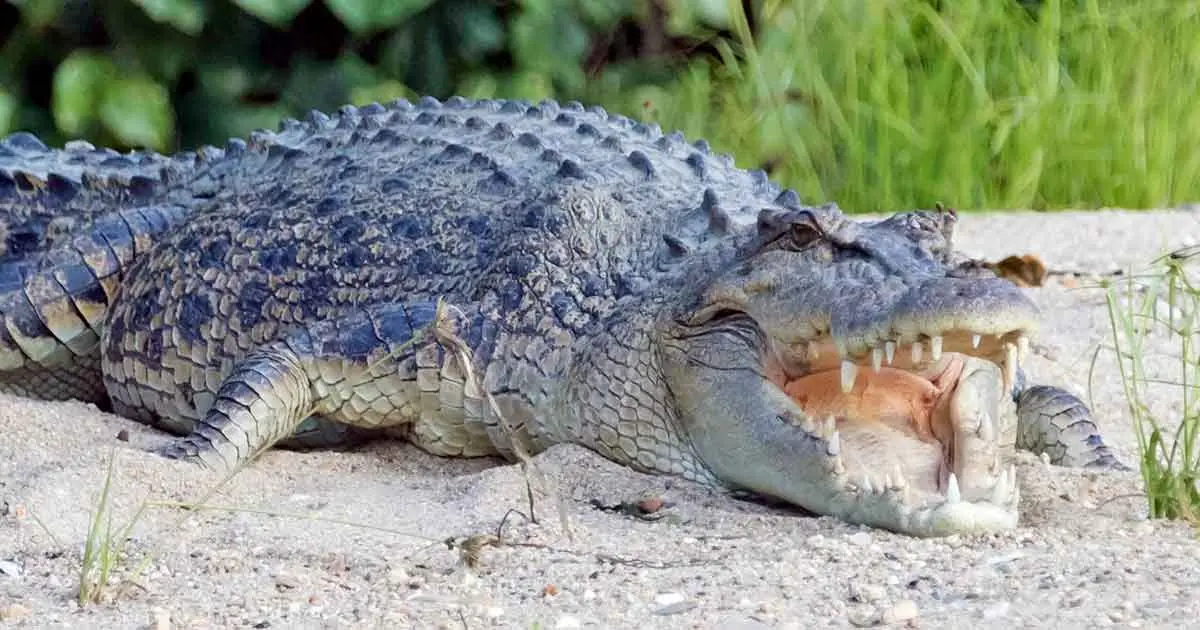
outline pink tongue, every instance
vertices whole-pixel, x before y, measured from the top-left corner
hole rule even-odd
[[[884,368],[877,374],[870,367],[860,370],[853,389],[848,393],[841,393],[839,370],[830,370],[795,379],[784,386],[783,391],[808,414],[819,420],[831,415],[841,420],[861,421],[876,420],[906,431],[914,430],[922,440],[932,442],[949,436],[941,435],[945,430],[932,424],[933,411],[943,391],[927,379],[903,370]]]

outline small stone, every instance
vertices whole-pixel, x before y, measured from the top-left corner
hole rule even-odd
[[[683,600],[662,606],[654,611],[654,614],[663,616],[683,613],[696,607],[698,603],[688,600]]]
[[[29,608],[21,604],[14,603],[0,609],[0,620],[17,620],[27,617],[31,612]]]
[[[991,556],[987,558],[986,563],[991,566],[1004,565],[1015,561],[1024,557],[1026,554],[1019,551],[1016,552],[1008,553]]]
[[[865,603],[871,603],[879,601],[886,597],[886,590],[880,585],[854,583],[850,585],[850,600]]]
[[[16,562],[5,560],[0,560],[0,574],[12,577],[18,577],[21,573],[21,567]]]
[[[848,537],[849,542],[861,546],[869,545],[872,541],[872,535],[868,532],[858,532]]]
[[[681,593],[661,593],[655,597],[655,601],[659,606],[664,606],[678,603],[686,599]]]
[[[663,507],[664,503],[663,499],[658,496],[650,496],[640,500],[637,505],[639,510],[644,514],[652,514],[658,512]]]
[[[280,573],[276,575],[275,580],[276,587],[281,590],[287,590],[294,589],[300,586],[299,580],[295,577],[287,573]]]
[[[850,609],[847,613],[847,618],[850,623],[856,627],[872,627],[880,624],[882,617],[879,611],[873,605],[862,605]]]
[[[408,584],[411,580],[410,574],[403,567],[394,567],[389,570],[385,578],[388,583],[394,585]]]
[[[772,630],[771,626],[765,624],[752,618],[731,616],[720,619],[713,628],[715,630]]]
[[[1007,616],[1011,608],[1011,603],[1008,601],[1000,601],[989,606],[982,611],[982,617],[986,620],[995,620]]]
[[[582,628],[582,623],[579,618],[569,615],[562,615],[557,620],[555,624],[555,628],[563,630]]]
[[[164,609],[160,607],[155,607],[152,612],[152,617],[151,626],[156,630],[170,630],[172,626],[170,614]]]
[[[546,584],[542,590],[542,595],[546,597],[551,597],[555,596],[560,592],[556,585],[552,584]]]
[[[904,599],[898,601],[883,614],[883,622],[889,624],[904,623],[916,619],[919,615],[919,608],[913,600],[909,599]]]

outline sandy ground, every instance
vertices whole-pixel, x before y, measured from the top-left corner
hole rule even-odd
[[[493,534],[509,510],[527,510],[521,470],[495,461],[450,461],[433,458],[403,444],[381,443],[350,452],[269,452],[207,501],[229,509],[189,512],[150,506],[132,530],[117,575],[126,587],[115,600],[80,608],[76,603],[83,545],[111,455],[117,453],[112,525],[124,528],[142,501],[198,501],[217,480],[147,453],[167,437],[79,403],[47,404],[0,396],[0,628],[704,628],[737,629],[845,627],[883,623],[933,628],[1104,627],[1184,628],[1200,616],[1200,548],[1193,533],[1182,525],[1146,520],[1136,473],[1091,473],[1047,467],[1034,457],[1020,458],[1023,522],[1016,531],[984,537],[918,540],[714,494],[684,482],[632,473],[577,447],[556,447],[535,459],[558,487],[573,537],[565,536],[551,499],[537,501],[538,525],[512,514],[504,533],[514,545],[479,549],[474,570],[445,539]],[[1008,254],[1037,253],[1053,268],[1096,272],[1144,263],[1162,250],[1200,238],[1200,212],[966,216],[961,225],[960,249],[995,260]],[[1103,292],[1059,282],[1029,292],[1045,310],[1046,322],[1030,366],[1038,378],[1088,392],[1088,365],[1098,344],[1109,343]],[[1109,440],[1128,462],[1135,444],[1111,355],[1103,352],[1089,393]],[[645,492],[667,500],[656,521],[597,508],[637,498]],[[1174,397],[1155,403],[1160,413],[1173,412]],[[148,555],[149,561],[137,576],[129,571]]]

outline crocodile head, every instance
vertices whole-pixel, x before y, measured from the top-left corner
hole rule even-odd
[[[790,501],[814,512],[917,536],[1005,530],[1016,525],[1018,493],[1014,470],[1002,461],[1015,442],[1016,416],[1011,392],[1019,360],[1036,325],[1037,308],[1012,284],[955,257],[951,241],[956,217],[953,211],[909,212],[871,223],[850,220],[833,207],[763,211],[751,238],[732,265],[701,281],[696,300],[674,320],[665,341],[667,382],[681,409],[681,429],[705,466],[726,483]]]

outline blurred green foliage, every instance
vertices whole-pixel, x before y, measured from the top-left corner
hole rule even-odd
[[[76,137],[116,148],[150,148],[161,151],[218,143],[256,128],[274,128],[280,118],[308,111],[418,95],[582,99],[599,74],[615,74],[617,82],[665,83],[704,41],[717,37],[727,21],[727,0],[66,0],[7,0],[0,8],[0,64],[0,135],[16,129],[30,130],[54,144]]]
[[[707,140],[745,167],[761,167],[812,204],[832,200],[851,212],[931,206],[939,200],[960,209],[1107,207],[1158,207],[1200,200],[1200,107],[1193,106],[1200,81],[1200,0],[553,0],[5,0],[0,3],[0,134],[24,128],[56,145],[75,137],[120,149],[149,147],[163,152],[217,143],[313,110],[418,96],[579,100]]]

